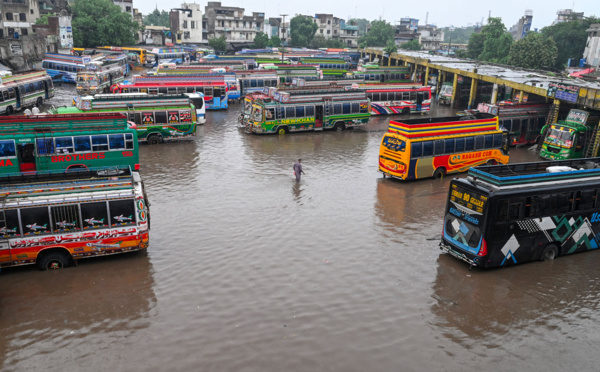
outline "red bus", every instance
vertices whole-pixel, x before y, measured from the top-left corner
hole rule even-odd
[[[406,84],[369,84],[359,85],[358,89],[366,91],[368,97],[371,101],[372,111],[372,115],[387,115],[416,113],[430,110],[431,98],[431,86],[416,86],[412,83]]]
[[[151,95],[168,94],[203,93],[207,110],[218,110],[228,108],[228,91],[227,84],[222,80],[215,81],[211,80],[204,81],[194,80],[187,81],[183,80],[170,81],[158,78],[152,82],[150,78],[146,78],[143,83],[125,84],[120,84],[114,85],[111,89],[112,93],[146,93]]]

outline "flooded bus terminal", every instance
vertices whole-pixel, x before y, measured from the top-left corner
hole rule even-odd
[[[76,267],[50,272],[39,271],[33,266],[4,269],[0,283],[0,370],[93,371],[433,371],[598,370],[593,357],[599,333],[598,295],[600,255],[594,252],[493,270],[477,270],[439,250],[438,246],[450,178],[402,182],[383,178],[377,171],[378,149],[389,120],[398,117],[373,117],[367,126],[348,131],[278,135],[250,135],[237,128],[240,105],[233,104],[228,110],[207,112],[207,121],[192,141],[140,147],[143,178],[151,204],[151,238],[147,254],[132,254],[81,261]],[[525,148],[511,149],[510,162],[538,161],[537,154]],[[62,87],[52,104],[68,105],[75,88]],[[305,173],[297,184],[291,166],[301,157]],[[449,115],[448,109],[434,110],[432,115]]]

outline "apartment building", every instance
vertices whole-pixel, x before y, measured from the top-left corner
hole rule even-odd
[[[183,3],[180,8],[175,8],[170,11],[170,23],[171,31],[176,43],[201,43],[203,40],[203,30],[202,25],[203,21],[201,8],[199,4],[193,3]]]
[[[229,42],[252,42],[258,32],[263,32],[263,28],[265,20],[264,12],[253,12],[251,16],[244,15],[244,8],[222,6],[220,2],[208,2],[205,8],[205,16],[206,32],[205,39],[209,39],[223,37]]]

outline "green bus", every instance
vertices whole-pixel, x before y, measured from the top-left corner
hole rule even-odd
[[[109,113],[123,113],[131,122],[135,123],[139,141],[151,144],[158,144],[162,142],[189,138],[196,135],[197,125],[205,122],[204,113],[205,107],[202,93],[152,95],[141,93],[121,93],[80,97],[76,101],[76,107],[60,107],[51,111],[56,114]],[[202,112],[199,119],[198,111]]]
[[[83,114],[77,115],[13,116],[0,117],[0,176],[18,175],[24,172],[57,173],[73,169],[96,169],[127,166],[134,170],[139,170],[139,154],[136,130],[128,125],[126,116],[119,114]]]
[[[568,114],[566,120],[561,120],[556,123],[545,125],[540,133],[544,134],[544,141],[540,153],[540,157],[550,160],[563,160],[587,157],[597,157],[600,145],[599,130],[599,116],[595,115],[590,115],[587,111],[575,109],[571,109]]]
[[[268,97],[257,97],[252,103],[252,110],[244,125],[246,132],[259,134],[274,133],[284,134],[289,132],[312,131],[321,131],[325,129],[334,129],[340,131],[349,128],[363,126],[368,123],[371,113],[371,106],[365,92],[347,91],[340,93],[331,93],[308,95],[292,95],[287,92],[280,92],[271,88]]]

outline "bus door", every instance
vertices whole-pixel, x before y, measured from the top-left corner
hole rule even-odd
[[[21,107],[23,103],[24,92],[24,88],[23,86],[19,86],[15,88],[16,98],[16,108],[21,108]]]
[[[26,143],[17,145],[18,153],[18,159],[21,172],[32,172],[36,171],[35,147],[33,143]]]
[[[420,112],[422,109],[422,103],[424,99],[424,97],[423,92],[417,92],[416,107],[416,111]]]
[[[322,128],[323,126],[324,114],[324,110],[323,105],[316,105],[315,108],[315,128]]]

